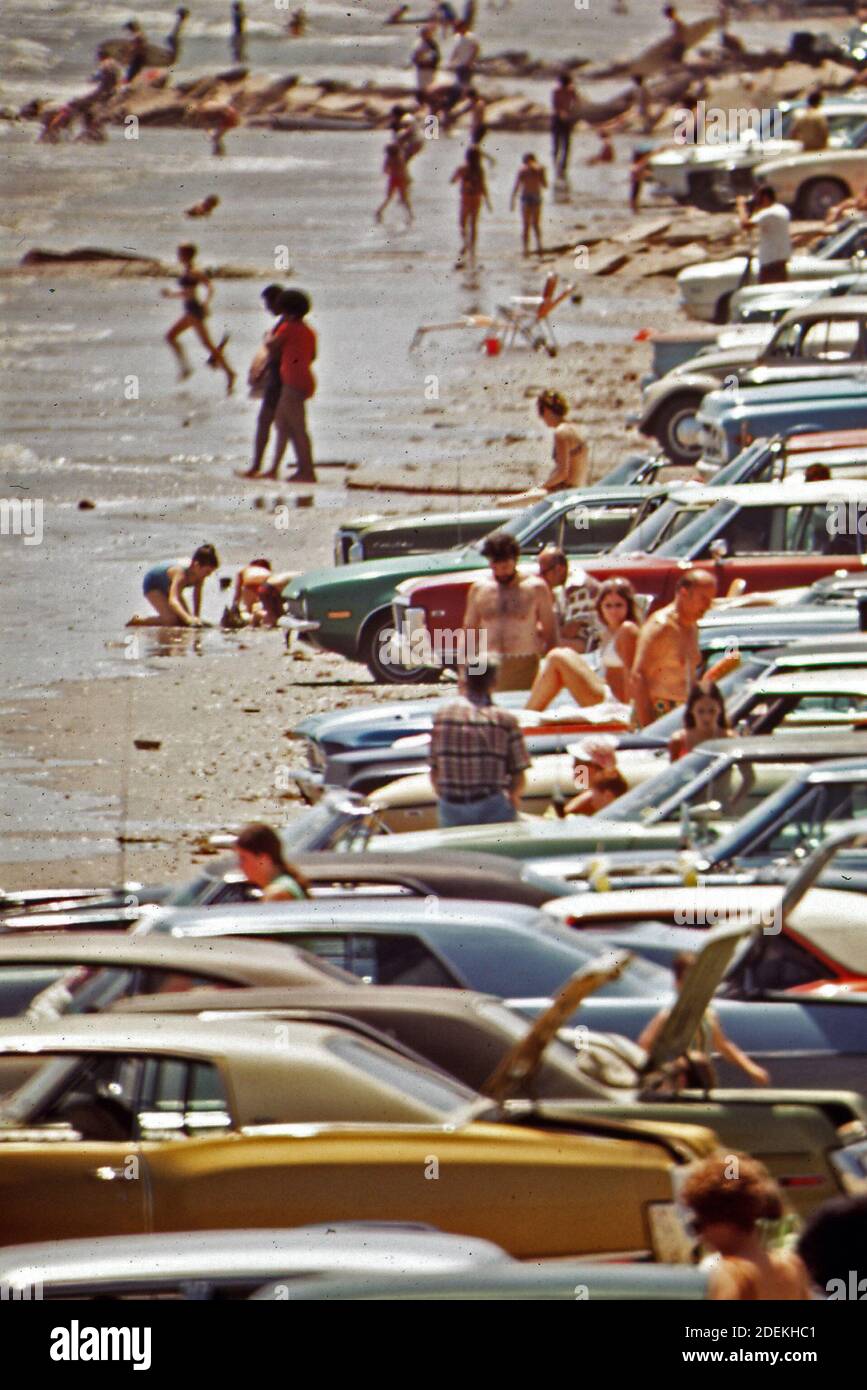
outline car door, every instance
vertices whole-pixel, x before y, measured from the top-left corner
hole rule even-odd
[[[138,1234],[148,1230],[147,1178],[134,1120],[134,1100],[141,1073],[141,1060],[108,1054],[69,1059],[47,1060],[42,1066],[65,1068],[69,1075],[60,1095],[46,1106],[33,1128],[23,1128],[21,1143],[9,1137],[0,1147],[0,1241],[4,1244],[116,1234]]]

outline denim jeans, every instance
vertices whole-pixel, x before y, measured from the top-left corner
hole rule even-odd
[[[517,819],[517,813],[513,804],[504,793],[498,792],[477,801],[464,803],[450,802],[444,799],[438,800],[440,828],[450,828],[473,825],[513,821]]]

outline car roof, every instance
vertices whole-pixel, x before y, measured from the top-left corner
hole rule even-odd
[[[815,693],[839,693],[867,694],[867,672],[862,668],[835,667],[829,669],[796,671],[757,677],[749,686],[749,695],[758,694],[772,696],[799,694],[809,695]]]
[[[51,933],[43,931],[31,934],[22,931],[0,937],[0,965],[51,963],[110,967],[125,966],[150,967],[204,972],[254,982],[321,984],[325,975],[315,958],[282,943],[229,940],[204,943],[174,939],[163,935],[112,933]],[[343,982],[350,986],[354,981],[347,975]]]
[[[687,485],[670,490],[670,499],[681,505],[697,502],[702,505],[728,500],[742,506],[761,506],[778,505],[782,502],[800,504],[844,503],[850,501],[867,501],[867,480],[843,479],[805,483],[787,479],[774,483],[755,483],[734,485],[722,488],[702,487]]]
[[[496,927],[520,931],[537,930],[539,918],[538,909],[521,905],[456,898],[433,904],[427,899],[399,897],[360,897],[317,899],[212,906],[208,908],[161,909],[149,919],[150,929],[159,921],[162,929],[181,934],[209,936],[231,931],[275,931],[281,924],[327,930],[330,926],[349,925],[375,930],[379,925],[389,929],[395,926],[420,927],[469,922],[482,927]]]
[[[337,997],[335,991],[313,987],[296,990],[269,988],[246,988],[227,992],[214,989],[196,989],[177,994],[143,996],[129,1001],[130,1011],[204,1014],[239,1011],[326,1010],[337,1015],[350,1002]],[[498,997],[475,991],[442,987],[370,984],[352,992],[352,1008],[382,1008],[395,1012],[445,1015],[451,1017],[477,1017],[480,1006],[507,1008]],[[115,1013],[127,1012],[127,1001],[119,1001],[110,1008]]]
[[[833,318],[847,319],[859,316],[867,316],[867,295],[848,295],[843,299],[828,296],[813,301],[808,305],[794,308],[784,315],[776,327],[778,329],[794,321],[798,321]],[[865,120],[867,120],[867,111],[865,111]]]
[[[726,757],[732,761],[751,759],[775,761],[808,761],[815,763],[817,756],[824,760],[848,758],[856,762],[867,762],[867,738],[863,757],[855,757],[854,741],[860,741],[861,735],[850,730],[836,733],[827,733],[811,728],[802,730],[782,730],[771,735],[739,736],[730,739],[710,740],[698,745],[694,752],[703,752]]]
[[[119,1051],[130,1052],[141,1050],[195,1056],[206,1055],[216,1057],[251,1054],[260,1059],[272,1057],[275,1051],[274,1025],[256,1020],[238,1020],[238,1029],[227,1030],[225,1025],[188,1016],[123,1014],[108,1013],[65,1015],[55,1020],[26,1022],[19,1018],[0,1020],[0,1052],[18,1051],[37,1052]],[[330,1030],[320,1025],[293,1022],[281,1037],[280,1046],[284,1054],[320,1043]]]
[[[586,920],[628,918],[666,921],[677,910],[711,903],[720,911],[720,921],[765,908],[782,901],[783,889],[781,885],[751,884],[747,886],[735,885],[731,887],[674,885],[663,888],[627,888],[592,894],[582,893],[554,900],[547,910],[557,917],[578,923]]]
[[[364,1272],[399,1273],[403,1264],[412,1270],[445,1271],[470,1265],[511,1261],[507,1253],[488,1240],[445,1233],[420,1223],[337,1221],[289,1229],[273,1228],[155,1233],[57,1241],[14,1246],[0,1250],[0,1282],[11,1287],[95,1286],[101,1284],[140,1286],[148,1282],[262,1278],[263,1283],[284,1275],[296,1275],[326,1270],[351,1275]]]

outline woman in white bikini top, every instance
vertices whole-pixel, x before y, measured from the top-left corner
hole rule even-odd
[[[596,601],[596,610],[605,633],[599,647],[591,654],[581,655],[568,648],[558,647],[548,653],[530,692],[527,708],[536,711],[545,709],[563,688],[568,689],[580,706],[589,706],[612,700],[627,705],[631,700],[630,679],[638,641],[640,623],[634,590],[627,579],[615,578],[602,583]]]

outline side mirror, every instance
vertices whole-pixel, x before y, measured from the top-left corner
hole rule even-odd
[[[729,552],[728,542],[724,539],[717,539],[711,543],[709,550],[710,557],[716,562],[720,562],[728,556]]]

